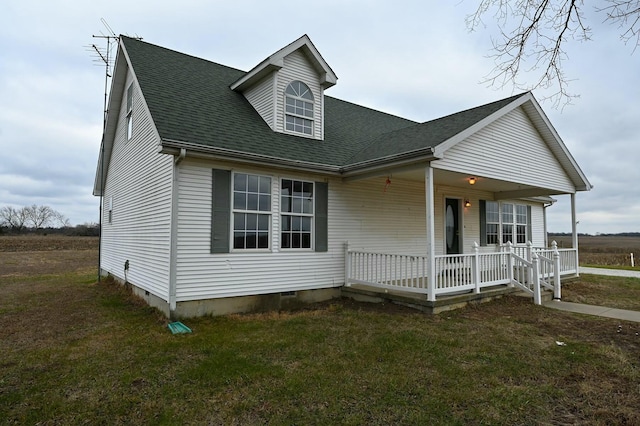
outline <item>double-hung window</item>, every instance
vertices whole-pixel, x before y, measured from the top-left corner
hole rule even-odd
[[[293,81],[287,87],[285,91],[285,130],[308,135],[313,135],[313,112],[314,98],[312,93],[308,86],[300,81]]]
[[[274,185],[274,177],[217,169],[213,169],[211,185],[211,253],[218,253],[262,251],[267,252],[273,249],[272,245],[273,241],[279,241],[276,246],[284,250],[305,250],[319,252],[327,252],[329,248],[328,231],[328,182],[315,182],[284,178],[277,180],[279,188]],[[273,202],[272,196],[277,196],[279,202]],[[273,232],[273,228],[278,230],[277,239]],[[277,195],[273,195],[274,187]]]
[[[525,244],[531,237],[531,210],[529,206],[525,205],[510,203],[501,203],[494,201],[481,201],[481,245],[487,245],[511,242],[514,244]]]
[[[486,244],[498,244],[499,240],[500,230],[500,221],[499,206],[498,202],[490,201],[486,201]]]
[[[132,116],[133,108],[133,83],[128,86],[126,97],[126,140],[130,140],[132,136],[133,124]]]
[[[299,248],[308,249],[312,248],[312,234],[314,214],[314,183],[305,181],[286,179],[281,179],[281,239],[280,244],[283,249],[297,249]]]
[[[233,249],[269,249],[271,216],[271,177],[240,173],[233,173]]]
[[[502,233],[502,243],[505,244],[509,242],[515,243],[514,235],[514,228],[513,221],[514,213],[513,215],[514,205],[512,204],[505,203],[501,205],[501,209]]]

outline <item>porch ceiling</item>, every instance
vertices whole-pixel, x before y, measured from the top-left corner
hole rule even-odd
[[[438,169],[434,168],[434,180],[436,185],[444,185],[452,187],[466,188],[481,191],[493,192],[495,200],[504,199],[534,197],[556,195],[563,194],[561,192],[547,188],[542,188],[515,182],[511,182],[474,175]],[[397,178],[418,181],[424,181],[424,167],[408,170],[406,169],[390,173],[390,175]],[[476,183],[470,186],[468,179],[472,176],[476,177]]]

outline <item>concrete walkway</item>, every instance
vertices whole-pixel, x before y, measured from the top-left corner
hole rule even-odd
[[[612,276],[625,277],[640,278],[640,271],[623,270],[611,269],[598,268],[586,267],[579,267],[580,274],[588,274],[601,275]]]
[[[625,310],[577,303],[554,300],[542,303],[544,307],[582,314],[599,316],[640,323],[640,312],[636,311]]]
[[[545,307],[571,312],[583,314],[599,316],[640,323],[640,312],[636,311],[625,310],[606,307],[567,302],[555,300],[543,303]],[[640,271],[636,271],[609,269],[600,268],[580,267],[578,271],[582,274],[588,274],[612,276],[640,278]]]

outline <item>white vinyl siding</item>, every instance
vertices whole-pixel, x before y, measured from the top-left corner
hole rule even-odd
[[[134,80],[129,72],[125,86],[125,95],[122,100],[111,158],[105,188],[105,205],[103,223],[101,268],[121,279],[124,279],[124,263],[129,260],[129,268],[126,279],[135,285],[163,299],[167,300],[169,276],[170,230],[172,171],[172,157],[157,153],[158,140],[156,131],[138,88],[137,84],[133,84],[132,109],[135,131],[131,140],[126,142],[127,103],[126,90]],[[110,200],[114,200],[110,210]]]
[[[340,286],[344,280],[344,243],[348,240],[352,249],[388,253],[424,255],[426,246],[424,182],[394,179],[388,190],[384,191],[386,177],[345,183],[338,179],[328,180],[328,252],[321,252],[280,249],[279,242],[281,225],[279,214],[272,214],[271,252],[242,251],[219,254],[210,254],[211,206],[211,168],[234,169],[232,165],[187,159],[180,166],[177,255],[177,301],[273,293]],[[489,198],[491,194],[475,190],[437,186],[435,194],[436,254],[443,254],[444,198],[470,199],[471,207],[461,209],[464,252],[470,253],[473,242],[480,242],[479,211],[479,200]],[[320,181],[321,177],[256,168],[251,170],[243,166],[237,169],[241,172],[272,176],[272,212],[280,211],[280,179]],[[542,245],[542,204],[517,201],[521,204],[532,205],[534,244]],[[494,247],[483,247],[482,251],[496,251]]]
[[[285,116],[284,110],[285,104],[285,91],[290,82],[298,80],[306,84],[312,92],[315,101],[313,104],[313,138],[318,139],[323,139],[322,122],[322,101],[323,91],[320,85],[319,78],[317,72],[308,61],[301,51],[295,51],[284,58],[284,67],[277,74],[277,86],[276,90],[277,94],[276,111],[276,131],[285,132],[285,126],[284,122]]]
[[[274,99],[274,87],[275,83],[273,73],[263,79],[257,84],[244,92],[245,97],[268,125],[270,128],[275,130],[274,117],[274,108],[275,104]]]
[[[434,168],[459,172],[469,175],[475,175],[528,185],[552,189],[561,193],[570,193],[576,191],[573,184],[522,108],[517,108],[446,151],[444,158],[432,163]]]
[[[336,256],[341,250],[341,244],[336,242],[333,252],[322,252],[291,250],[281,251],[279,247],[280,217],[276,214],[272,215],[271,252],[245,250],[221,254],[210,254],[211,204],[211,168],[231,168],[224,165],[186,159],[180,166],[180,179],[177,251],[177,301],[270,293],[342,286],[344,274],[339,265],[343,264],[343,255]],[[286,173],[275,175],[272,170],[248,169],[244,166],[237,171],[272,177],[272,211],[279,212],[280,194],[280,178],[301,179],[301,175]]]

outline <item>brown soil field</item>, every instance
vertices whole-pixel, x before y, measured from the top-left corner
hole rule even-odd
[[[640,237],[622,236],[579,236],[578,243],[579,248],[580,264],[585,265],[620,266],[625,266],[629,267],[631,258],[630,254],[634,253],[635,267],[640,270]],[[559,248],[566,248],[572,246],[572,236],[549,235],[549,242],[556,240]]]
[[[50,235],[18,235],[0,236],[0,252],[44,251],[59,250],[98,250],[98,237],[86,237],[58,235]]]
[[[24,236],[0,236],[0,277],[17,276],[31,276],[47,274],[81,273],[95,271],[97,277],[98,253],[98,239],[94,237],[72,237],[57,235],[38,236],[33,234]]]

